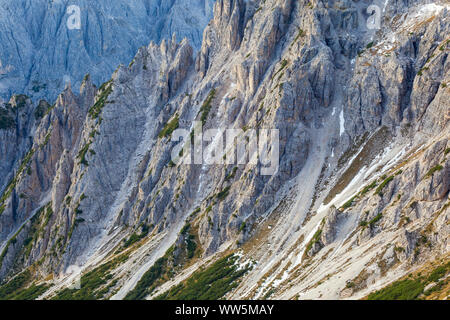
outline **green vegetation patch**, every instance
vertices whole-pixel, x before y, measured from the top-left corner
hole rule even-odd
[[[364,228],[368,226],[368,222],[364,220],[360,222],[360,226]]]
[[[369,221],[369,225],[372,227],[373,226],[382,219],[383,216],[382,213],[379,213],[379,214]]]
[[[15,244],[17,242],[17,238],[19,234],[20,234],[24,227],[23,225],[15,234],[6,244],[6,245],[3,250],[1,254],[0,255],[0,267],[2,266],[4,258],[5,258],[9,248],[11,244]]]
[[[141,226],[141,232],[142,233],[138,234],[135,232],[125,241],[123,245],[123,249],[129,248],[129,247],[145,238],[149,233],[150,230],[148,226],[144,224],[144,225]]]
[[[248,267],[239,269],[237,263],[238,257],[232,254],[219,260],[203,270],[195,272],[188,280],[174,287],[165,293],[157,297],[156,300],[217,300],[223,297],[228,292],[237,286],[239,278],[249,271]]]
[[[436,165],[436,166],[430,169],[425,176],[425,178],[429,178],[430,177],[435,173],[442,170],[443,168],[443,166],[441,165]]]
[[[354,201],[357,197],[358,196],[354,196],[345,203],[344,204],[342,207],[342,209],[346,209],[351,207],[352,206]]]
[[[284,59],[281,61],[281,65],[277,72],[273,75],[272,79],[274,78],[285,69],[289,62],[288,60]]]
[[[212,102],[215,97],[216,93],[216,90],[213,88],[208,95],[208,96],[204,102],[200,110],[202,124],[205,125],[206,122],[208,118],[209,113],[212,107]]]
[[[230,173],[225,177],[225,181],[227,182],[233,179],[234,179],[235,176],[238,169],[238,167],[234,167]]]
[[[383,289],[373,293],[368,296],[368,300],[414,300],[422,293],[424,288],[424,284],[418,279],[413,280],[409,279],[406,279],[395,282],[389,286]]]
[[[159,138],[170,137],[175,130],[178,129],[179,125],[179,116],[177,115],[175,115],[175,117],[165,125],[165,126],[161,131],[158,136]]]
[[[30,228],[28,232],[28,236],[25,240],[21,252],[25,258],[28,258],[30,254],[34,244],[36,244],[40,237],[42,237],[49,222],[53,214],[52,204],[51,202],[46,205],[38,210],[38,211],[30,220],[31,224]]]
[[[304,29],[303,31],[300,27],[298,30],[298,32],[291,45],[291,46],[295,44],[299,39],[300,37],[304,37],[305,35]]]
[[[225,200],[228,195],[231,188],[231,186],[228,186],[225,188],[217,194],[217,198],[220,202],[221,201]]]
[[[383,218],[383,214],[381,213],[380,213],[370,220],[371,221],[363,220],[360,223],[361,228],[362,227],[365,228],[369,226],[372,228],[375,224],[376,224]]]
[[[182,270],[188,263],[197,254],[198,248],[194,231],[190,223],[188,223],[181,229],[180,233],[184,238],[185,241],[180,245],[174,245],[168,249],[164,256],[156,261],[152,267],[147,271],[139,281],[134,289],[129,292],[125,298],[127,300],[142,300],[154,292],[155,289],[170,279],[172,279],[177,270]]]
[[[0,287],[0,300],[35,300],[49,289],[51,285],[43,284],[39,285],[33,284],[29,285],[32,280],[32,276],[30,271],[26,270],[20,274],[15,277],[7,283]]]
[[[25,156],[22,161],[22,162],[17,171],[15,176],[10,182],[6,188],[3,194],[0,198],[0,215],[2,214],[5,209],[5,202],[11,195],[17,184],[19,180],[20,175],[23,173],[25,169],[29,169],[26,171],[30,172],[30,170],[29,165],[34,154],[35,150],[31,149]]]
[[[47,101],[43,100],[41,100],[38,105],[35,111],[35,119],[38,120],[44,117],[52,107]]]
[[[15,119],[8,109],[2,108],[0,106],[0,130],[13,129],[16,125]]]
[[[117,283],[117,281],[113,279],[113,274],[110,272],[115,269],[129,258],[129,254],[123,254],[83,275],[81,278],[81,289],[71,289],[67,288],[60,291],[51,299],[54,300],[96,300],[103,299]]]
[[[421,276],[421,272],[415,277],[411,274],[406,278],[396,281],[384,288],[369,295],[367,300],[417,300],[434,292],[440,290],[446,286],[449,280],[448,278],[441,281],[450,271],[450,262],[446,262],[445,264],[437,267],[432,271],[431,271],[427,277]],[[434,282],[435,286],[425,292],[424,291],[425,287]]]
[[[82,165],[88,166],[89,164],[86,158],[87,153],[89,150],[92,143],[93,142],[90,142],[85,145],[84,146],[79,152],[77,156],[77,159],[79,159],[79,164],[84,164]]]
[[[139,281],[134,289],[127,294],[124,299],[127,300],[143,300],[154,291],[156,287],[160,285],[167,280],[166,277],[171,275],[169,263],[174,251],[174,246],[172,246],[166,253],[163,257],[157,260],[154,264],[143,276]]]
[[[375,194],[379,194],[377,195],[382,196],[383,194],[382,192],[385,187],[393,180],[394,180],[394,176],[389,176],[378,186],[375,192]]]
[[[342,205],[341,209],[345,210],[346,209],[350,208],[354,203],[354,202],[362,197],[371,190],[377,186],[377,181],[375,181],[370,184],[366,186],[357,194],[351,198],[345,203]]]
[[[306,253],[310,251],[312,248],[312,246],[320,241],[320,237],[322,233],[322,229],[318,229],[320,230],[317,230],[310,242],[308,244],[306,248]]]
[[[50,140],[52,132],[52,129],[50,129],[46,135],[44,139],[44,141],[40,146],[39,145],[40,149],[42,149],[47,145]]]
[[[377,186],[377,181],[375,181],[365,187],[363,189],[361,192],[361,195],[364,195]]]
[[[186,248],[186,253],[187,259],[192,259],[195,255],[197,248],[197,244],[195,240],[195,236],[193,232],[192,231],[191,224],[187,223],[182,229],[180,233],[185,236]]]
[[[447,263],[434,269],[428,277],[427,280],[429,282],[436,282],[440,280],[442,278],[449,272],[450,272],[450,262],[447,262]]]
[[[106,82],[101,86],[99,90],[99,94],[96,103],[90,109],[88,113],[92,119],[97,119],[101,113],[106,103],[109,96],[112,92],[113,91],[112,86],[112,80],[111,80],[107,82]]]
[[[27,101],[29,98],[28,96],[23,94],[18,94],[20,95],[15,95],[15,97],[16,105],[17,109],[21,109],[26,107],[27,105]]]

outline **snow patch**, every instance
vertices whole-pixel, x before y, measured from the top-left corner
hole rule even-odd
[[[342,136],[345,131],[345,123],[344,112],[343,107],[340,114],[340,136]]]

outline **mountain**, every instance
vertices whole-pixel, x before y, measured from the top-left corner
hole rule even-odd
[[[214,6],[214,16],[204,31],[201,48],[197,52],[187,39],[178,42],[176,38],[140,48],[130,66],[120,66],[100,88],[95,87],[90,76],[85,77],[78,94],[68,85],[53,105],[36,108],[28,97],[16,96],[2,109],[0,139],[10,159],[19,158],[13,176],[5,180],[0,203],[0,278],[4,280],[0,292],[2,298],[81,299],[314,299],[407,298],[448,298],[450,198],[449,139],[449,6],[447,2],[403,1],[379,3],[380,27],[374,29],[364,1],[218,0]],[[236,162],[239,153],[223,147],[225,131],[232,129],[245,151],[257,144],[259,158]],[[81,290],[67,288],[79,275],[81,269]],[[197,133],[203,127],[203,140]]]
[[[43,97],[52,103],[67,83],[71,82],[78,89],[84,76],[89,72],[95,84],[103,83],[121,63],[128,65],[139,47],[147,45],[151,41],[159,42],[163,39],[170,39],[175,32],[180,39],[187,37],[196,49],[201,45],[202,32],[212,15],[212,5],[215,0],[172,0],[168,1],[154,0],[143,0],[129,1],[119,0],[79,1],[57,0],[22,0],[18,1],[2,0],[0,4],[0,97],[7,100],[12,94],[25,93],[38,99]],[[79,12],[80,25],[75,24]],[[72,8],[74,4],[79,11]]]

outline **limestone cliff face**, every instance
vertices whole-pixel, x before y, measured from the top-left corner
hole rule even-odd
[[[17,96],[13,96],[9,102],[4,104],[0,108],[0,139],[2,142],[0,146],[1,150],[0,157],[0,182],[1,190],[4,190],[6,184],[12,175],[15,164],[17,158],[23,158],[24,155],[29,148],[31,143],[29,136],[29,134],[37,118],[33,115],[32,108],[32,102],[26,95],[19,95]]]
[[[188,277],[192,269],[228,250],[241,253],[242,258],[256,263],[237,288],[226,295],[230,298],[359,298],[416,267],[436,257],[448,255],[449,185],[449,119],[448,4],[427,5],[422,1],[389,3],[383,12],[382,30],[368,29],[365,2],[268,0],[264,1],[218,0],[214,6],[214,17],[204,31],[202,47],[196,55],[188,40],[170,40],[140,48],[130,66],[120,66],[108,82],[96,89],[87,76],[78,96],[67,87],[55,104],[38,122],[30,153],[0,203],[4,209],[0,217],[0,238],[3,242],[0,275],[5,280],[32,265],[39,280],[52,273],[62,274],[73,264],[89,270],[126,253],[127,260],[113,270],[113,280],[103,287],[101,298],[124,298],[153,264],[167,252],[173,252],[178,265],[171,281],[153,289],[155,296]],[[173,161],[173,148],[179,143],[170,137],[176,127],[193,133],[196,121],[203,123],[203,129],[234,129],[279,130],[279,163],[273,175],[263,175],[266,163],[226,164],[227,153],[220,164],[178,164]],[[50,298],[65,282],[54,280],[55,288],[45,294]],[[195,241],[195,256],[182,252]],[[17,129],[0,129],[6,140]],[[185,160],[191,155],[179,152],[178,156]],[[357,282],[356,287],[346,287],[350,281]],[[24,139],[22,150],[30,148]]]
[[[88,106],[92,104],[94,100],[95,90],[88,76],[83,83],[79,96],[74,95],[69,87],[60,95],[54,106],[42,105],[42,113],[30,112],[33,108],[28,104],[28,110],[32,116],[37,116],[39,125],[35,132],[33,140],[18,168],[12,172],[8,185],[3,189],[1,223],[1,233],[4,253],[2,261],[1,274],[11,273],[15,267],[32,263],[38,259],[48,250],[48,242],[51,237],[46,228],[51,226],[49,215],[45,228],[43,228],[40,239],[34,243],[35,251],[29,252],[27,257],[22,256],[24,244],[36,217],[43,213],[44,207],[50,211],[56,211],[58,207],[64,200],[70,180],[70,176],[73,166],[73,154],[76,150]],[[33,132],[29,129],[27,133]]]

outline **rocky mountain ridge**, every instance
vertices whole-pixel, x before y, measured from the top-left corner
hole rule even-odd
[[[131,65],[119,67],[108,82],[97,89],[87,76],[76,96],[68,86],[38,123],[33,144],[0,199],[1,278],[7,280],[25,270],[32,270],[34,285],[40,286],[40,298],[93,298],[97,299],[150,298],[192,298],[192,278],[227,263],[233,282],[216,297],[258,299],[361,298],[433,260],[448,262],[449,176],[449,129],[448,6],[445,2],[401,1],[385,4],[380,31],[366,28],[368,2],[267,0],[263,1],[219,0],[214,5],[214,18],[205,29],[201,48],[197,55],[187,40],[169,40],[140,49]],[[205,129],[242,129],[242,136],[254,129],[279,129],[279,160],[278,172],[271,176],[260,175],[262,163],[241,165],[175,164],[171,155],[176,142],[170,140],[175,128],[194,130],[195,121],[200,121]],[[72,266],[83,268],[82,291],[64,289],[75,277],[66,274]],[[0,130],[7,137],[17,127]],[[211,148],[221,138],[211,137]],[[13,100],[10,108],[19,109]],[[44,281],[53,275],[62,277]],[[29,148],[25,141],[21,150]]]
[[[195,49],[201,45],[202,31],[212,16],[212,6],[215,0],[173,0],[167,1],[153,0],[113,1],[102,0],[98,1],[38,0],[22,0],[18,1],[2,0],[0,4],[0,97],[7,101],[12,94],[24,93],[36,100],[43,98],[52,103],[69,81],[77,91],[85,75],[89,72],[95,84],[100,84],[107,80],[118,65],[130,61],[139,47],[147,45],[151,41],[159,43],[164,39],[170,39],[174,33],[181,39],[187,37]]]

